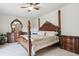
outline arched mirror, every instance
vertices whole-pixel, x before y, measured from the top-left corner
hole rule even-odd
[[[21,33],[22,32],[23,24],[21,23],[22,22],[17,19],[16,19],[12,21],[10,25],[11,25],[11,28],[12,32],[17,32]]]

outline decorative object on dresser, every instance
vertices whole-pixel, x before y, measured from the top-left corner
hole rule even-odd
[[[70,36],[62,35],[60,36],[60,40],[61,48],[62,48],[69,51],[79,54],[79,36]]]

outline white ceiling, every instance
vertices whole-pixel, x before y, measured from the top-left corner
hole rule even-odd
[[[40,9],[38,11],[36,10],[32,10],[29,14],[27,10],[28,9],[23,9],[19,7],[24,6],[25,6],[26,3],[0,3],[0,15],[4,15],[15,16],[19,17],[32,18],[40,16],[53,11],[61,8],[62,7],[66,6],[67,5],[69,4],[67,3],[40,3],[39,5]]]

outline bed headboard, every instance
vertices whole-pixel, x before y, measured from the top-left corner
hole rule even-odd
[[[59,27],[53,24],[48,21],[47,21],[38,29],[41,31],[58,31],[59,29]]]

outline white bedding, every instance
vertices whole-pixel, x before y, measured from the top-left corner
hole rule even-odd
[[[58,36],[49,36],[37,35],[31,35],[31,38],[32,44],[36,43],[36,41],[47,41],[47,39],[49,43],[50,40],[58,40]],[[28,35],[20,35],[23,37],[27,40],[28,40]]]
[[[34,55],[37,50],[38,52],[38,50],[43,48],[54,44],[58,42],[59,42],[59,40],[57,36],[47,36],[35,35],[31,35],[32,48],[32,55]],[[25,40],[28,40],[28,36],[27,35],[25,36],[26,35],[22,36],[24,35],[21,36],[27,39]]]

